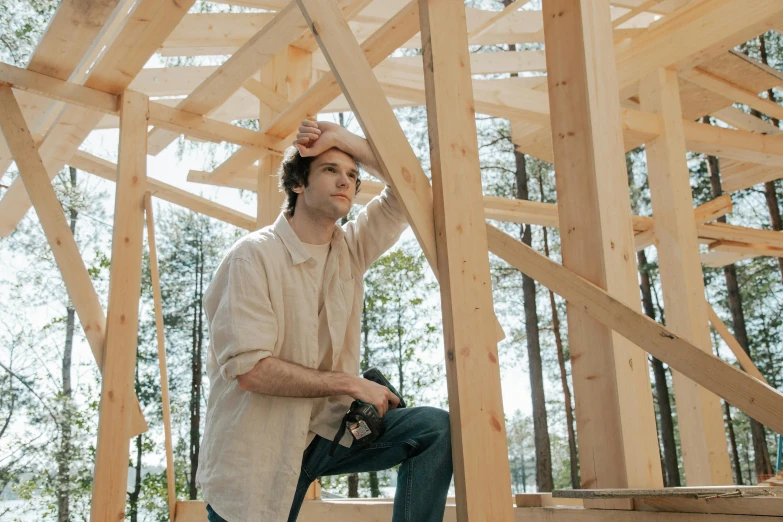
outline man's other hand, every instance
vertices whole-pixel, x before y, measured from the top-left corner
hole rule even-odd
[[[380,417],[383,417],[388,410],[395,408],[399,405],[399,398],[386,387],[363,378],[357,377],[355,385],[356,389],[351,395],[356,399],[374,406]]]

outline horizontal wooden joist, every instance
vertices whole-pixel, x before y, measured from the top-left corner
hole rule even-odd
[[[196,195],[151,177],[147,177],[148,189],[154,197],[225,222],[246,230],[251,231],[256,229],[256,221],[254,217]],[[68,162],[70,166],[110,181],[116,181],[117,169],[116,164],[83,151],[77,151]]]
[[[783,135],[769,136],[751,132],[724,128],[683,120],[686,142],[688,150],[771,166],[783,166]],[[502,84],[505,80],[493,81],[492,86],[484,87],[481,80],[473,81],[476,110],[498,117],[544,126],[548,126],[549,118],[548,94],[543,91],[522,88],[513,83],[514,78],[510,78],[507,85]],[[395,67],[392,71],[382,65],[376,68],[376,75],[388,94],[401,98],[407,98],[418,103],[423,103],[424,89],[421,71],[414,68]],[[622,109],[622,122],[626,141],[640,144],[648,141],[658,134],[658,120],[656,116],[631,109]]]
[[[150,101],[150,123],[180,134],[208,141],[219,142],[225,141],[243,146],[261,149],[281,154],[287,145],[287,141],[271,137],[265,134],[206,117],[202,115]],[[118,96],[5,64],[0,64],[0,83],[22,90],[31,92],[100,112],[118,116]]]

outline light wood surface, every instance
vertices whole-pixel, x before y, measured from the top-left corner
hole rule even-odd
[[[144,194],[144,208],[147,234],[151,281],[155,318],[156,334],[159,363],[163,423],[164,427],[164,441],[166,460],[167,489],[170,521],[174,522],[176,503],[175,476],[173,454],[173,447],[171,423],[171,413],[164,331],[164,327],[160,281],[158,266],[153,206],[150,191]]]
[[[0,127],[19,167],[21,180],[34,206],[71,300],[78,315],[86,338],[100,372],[103,373],[104,347],[106,336],[106,317],[62,208],[48,177],[41,158],[10,87],[0,85]],[[131,434],[136,435],[145,432],[148,428],[134,393],[132,397],[131,414]]]
[[[604,0],[551,0],[543,4],[549,92],[560,227],[564,270],[574,277],[584,277],[618,302],[639,309],[639,296],[621,122],[608,2]],[[582,487],[662,487],[660,458],[646,356],[642,350],[578,303],[569,300],[567,304],[568,332],[570,343]],[[499,253],[497,249],[504,238],[493,231],[489,249],[509,261],[507,252]],[[519,263],[513,264],[543,284],[547,284]]]
[[[104,377],[102,381],[94,478],[90,520],[94,522],[123,519],[126,507],[130,430],[130,407],[133,394],[137,347],[141,282],[144,215],[144,196],[146,189],[146,141],[149,109],[147,96],[129,90],[121,97],[121,119],[119,153],[113,228],[106,343],[104,362]]]
[[[692,380],[724,399],[771,429],[780,432],[783,428],[783,419],[779,413],[783,408],[783,394],[706,352],[657,323],[630,306],[624,304],[599,287],[538,253],[513,238],[488,224],[488,239],[490,251],[494,253],[568,301],[571,306],[578,307],[593,318],[626,338]]]
[[[489,519],[500,522],[513,520],[513,511],[508,496],[511,487],[495,325],[492,290],[482,196],[482,190],[464,3],[460,0],[420,0],[419,5],[431,166],[435,234],[440,287],[456,498],[457,521]]]
[[[705,352],[712,353],[703,278],[696,227],[693,217],[693,200],[691,192],[677,74],[673,70],[657,69],[641,80],[639,96],[642,110],[658,115],[661,122],[661,135],[646,144],[647,169],[653,212],[660,277],[668,327],[678,335],[688,340]],[[724,429],[723,413],[719,398],[677,372],[672,372],[686,483],[690,486],[733,484],[733,478]]]

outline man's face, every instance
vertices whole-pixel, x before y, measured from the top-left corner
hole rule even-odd
[[[298,186],[294,189],[298,194],[296,205],[296,214],[303,210],[309,214],[326,217],[335,221],[347,215],[351,207],[356,190],[356,182],[358,178],[358,172],[356,163],[352,157],[338,149],[332,148],[318,155],[311,164],[307,187]]]

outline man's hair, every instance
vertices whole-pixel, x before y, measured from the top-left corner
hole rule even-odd
[[[298,186],[307,187],[310,170],[310,166],[317,156],[307,157],[302,157],[297,148],[290,147],[285,150],[283,159],[280,165],[278,174],[279,180],[279,187],[286,193],[286,200],[283,205],[283,211],[292,216],[294,215],[296,202],[298,194],[293,189]],[[357,176],[356,185],[356,193],[358,193],[361,185],[361,181]],[[360,164],[354,159],[358,170]]]

